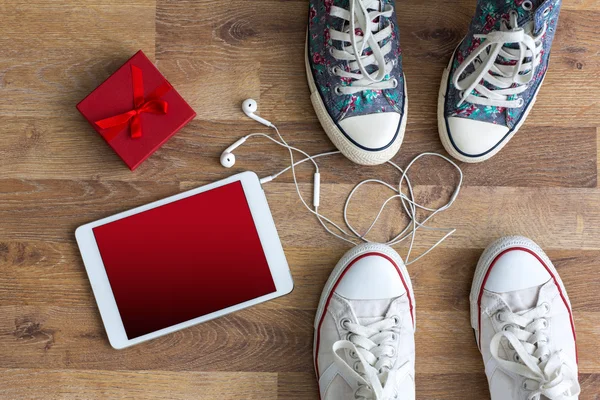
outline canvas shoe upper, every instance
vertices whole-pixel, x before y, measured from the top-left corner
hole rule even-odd
[[[344,255],[335,268],[325,286],[315,320],[315,335],[314,354],[316,374],[319,381],[320,400],[345,400],[354,399],[385,400],[392,399],[415,400],[414,368],[415,360],[414,329],[414,298],[409,277],[403,262],[397,253],[388,246],[377,244],[365,244],[356,247]]]
[[[311,0],[309,6],[309,22],[307,38],[306,68],[313,106],[326,133],[337,148],[353,162],[366,165],[381,164],[391,159],[398,151],[403,139],[406,122],[406,95],[394,0]]]
[[[554,267],[542,250],[531,240],[521,237],[506,237],[495,242],[485,250],[478,263],[470,297],[471,307],[471,321],[484,362],[492,400],[578,400],[579,390],[575,330],[570,302],[563,284]]]
[[[476,12],[466,36],[455,51],[442,79],[438,107],[438,118],[439,132],[443,145],[453,157],[466,162],[479,162],[494,156],[518,130],[532,108],[548,67],[549,57],[561,7],[561,0],[478,0]]]

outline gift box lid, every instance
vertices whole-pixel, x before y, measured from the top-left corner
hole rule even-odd
[[[171,85],[144,53],[140,50],[76,106],[79,111],[122,159],[132,171],[166,142],[172,136],[196,116],[195,112]],[[110,128],[101,128],[98,123],[103,120],[114,126]],[[137,91],[138,101],[134,100],[134,81],[137,82]],[[138,97],[143,86],[143,98]],[[142,135],[136,138],[134,132]],[[122,122],[117,125],[114,120]]]

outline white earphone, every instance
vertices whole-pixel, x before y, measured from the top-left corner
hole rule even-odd
[[[248,137],[243,137],[237,141],[232,145],[227,148],[222,154],[220,158],[221,165],[226,168],[230,168],[234,166],[235,162],[235,156],[233,153],[233,151],[246,141]]]
[[[258,108],[256,100],[250,99],[246,99],[242,104],[242,109],[245,114],[249,117],[258,122],[269,127],[273,127],[272,123],[260,117],[255,114]]]
[[[404,170],[392,161],[386,162],[401,173],[400,183],[396,187],[378,179],[367,179],[356,185],[347,198],[344,208],[344,221],[351,234],[330,219],[319,213],[320,195],[320,171],[315,159],[326,156],[340,154],[340,151],[332,151],[311,156],[302,150],[289,145],[284,139],[275,125],[255,114],[258,108],[257,102],[251,99],[246,99],[242,104],[242,110],[247,116],[260,123],[274,129],[278,135],[279,140],[265,133],[253,133],[243,137],[231,145],[221,155],[220,160],[222,167],[231,168],[235,163],[235,157],[233,151],[244,143],[248,139],[255,136],[262,136],[287,149],[290,155],[290,166],[275,174],[261,179],[261,185],[271,181],[291,169],[297,193],[301,201],[308,211],[315,215],[321,224],[329,233],[342,240],[356,245],[356,241],[371,242],[366,237],[375,225],[388,203],[398,197],[402,203],[402,207],[411,220],[403,230],[386,244],[392,246],[410,238],[410,244],[405,264],[409,265],[427,254],[453,233],[456,229],[430,227],[425,224],[436,214],[449,208],[457,198],[462,184],[463,176],[461,169],[450,159],[442,155],[434,153],[424,153],[415,157]],[[408,171],[417,160],[425,156],[433,156],[438,157],[446,161],[456,168],[459,174],[459,181],[456,188],[447,204],[438,208],[429,208],[415,202],[412,185],[407,175]],[[367,183],[376,183],[384,185],[396,193],[385,201],[367,231],[361,234],[348,222],[347,211],[350,202],[358,188]],[[311,161],[315,168],[313,187],[313,207],[311,208],[305,200],[300,190],[295,170],[296,166],[307,161]],[[447,232],[440,240],[419,256],[409,262],[410,255],[417,230],[421,228],[433,231]],[[430,212],[428,216],[419,221],[417,215],[417,209]],[[300,153],[306,157],[298,161],[294,160],[293,151]],[[406,182],[407,188],[406,193],[402,189],[403,182]],[[338,230],[332,232],[328,224]]]
[[[221,165],[226,168],[232,168],[235,164],[235,156],[233,153],[234,150],[245,142],[250,136],[245,136],[240,139],[230,146],[221,154],[220,161]],[[242,110],[247,116],[256,121],[260,123],[269,127],[275,127],[272,123],[260,117],[255,114],[258,108],[256,100],[250,99],[245,99],[242,104]]]

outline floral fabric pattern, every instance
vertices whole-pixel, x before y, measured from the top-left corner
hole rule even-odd
[[[379,17],[379,22],[381,29],[391,23],[392,29],[392,36],[381,43],[382,48],[387,42],[392,41],[392,51],[385,57],[391,61],[395,60],[394,67],[385,79],[397,79],[398,85],[395,89],[373,90],[366,90],[350,95],[339,95],[335,93],[335,86],[347,86],[353,81],[349,78],[340,77],[333,74],[332,68],[337,67],[350,72],[348,62],[335,59],[330,53],[330,48],[342,49],[343,44],[338,41],[333,41],[329,33],[332,28],[342,32],[344,25],[344,20],[330,15],[331,7],[335,6],[349,10],[349,0],[309,0],[308,55],[311,69],[318,91],[329,114],[335,122],[354,116],[372,114],[380,112],[392,112],[403,113],[405,97],[404,88],[404,77],[402,67],[402,54],[399,43],[399,31],[397,25],[396,11],[390,18]],[[382,7],[388,4],[394,6],[394,0],[381,0]]]
[[[507,108],[474,104],[465,102],[458,106],[460,99],[460,93],[452,83],[455,72],[472,51],[482,44],[482,39],[475,38],[474,34],[487,34],[500,28],[503,19],[508,20],[510,11],[517,11],[519,27],[529,23],[533,23],[534,33],[541,32],[546,23],[547,28],[542,40],[541,60],[535,72],[534,79],[530,82],[526,91],[520,95],[526,106],[533,99],[547,71],[550,51],[558,21],[562,0],[535,0],[531,1],[521,0],[478,0],[476,12],[471,24],[467,35],[457,49],[451,63],[450,76],[445,104],[445,117],[453,117],[453,116],[478,120],[506,126],[512,130],[520,121],[527,107],[513,108]],[[471,66],[464,73],[471,74],[475,67]],[[533,5],[529,11],[529,5]]]

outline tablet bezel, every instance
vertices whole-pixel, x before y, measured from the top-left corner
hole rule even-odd
[[[93,222],[81,226],[76,230],[75,235],[110,344],[114,349],[121,349],[177,331],[290,293],[293,288],[293,282],[287,262],[265,195],[257,175],[252,172],[244,172],[205,186],[188,191]],[[93,232],[93,228],[189,197],[239,181],[241,182],[276,289],[275,292],[181,323],[132,339],[127,337],[103,262]]]

